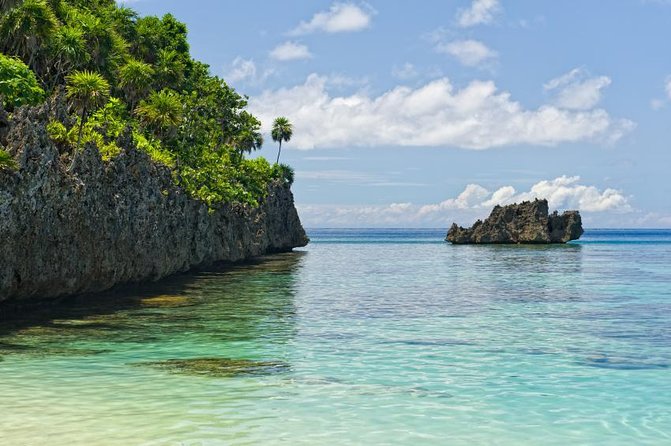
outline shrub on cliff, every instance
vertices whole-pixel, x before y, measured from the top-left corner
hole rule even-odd
[[[17,107],[25,105],[35,105],[44,99],[45,91],[41,88],[33,71],[19,59],[15,57],[8,57],[0,52],[0,99],[4,107],[10,111]]]
[[[1,147],[0,148],[0,170],[5,169],[12,169],[12,170],[17,168],[17,164],[13,157]]]

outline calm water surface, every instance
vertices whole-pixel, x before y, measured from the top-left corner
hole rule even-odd
[[[56,309],[42,309],[29,319],[0,324],[0,443],[10,445],[335,445],[340,444],[389,445],[671,444],[671,231],[588,231],[580,242],[563,246],[452,246],[443,242],[443,230],[312,230],[312,243],[301,252],[275,256],[256,264],[177,277],[164,282],[94,299],[64,302]]]

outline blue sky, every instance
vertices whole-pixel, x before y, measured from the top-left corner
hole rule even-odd
[[[671,58],[667,47],[671,37],[671,1],[659,0],[530,0],[378,1],[356,2],[308,1],[136,0],[127,3],[144,15],[170,12],[189,26],[192,54],[250,98],[250,109],[268,125],[277,115],[287,115],[295,125],[295,136],[283,149],[282,160],[296,167],[295,197],[305,226],[341,226],[448,227],[453,220],[463,224],[487,215],[493,205],[537,197],[547,197],[554,209],[580,208],[587,227],[671,227],[671,185],[667,175],[671,164]],[[273,160],[276,147],[268,137],[261,154]]]

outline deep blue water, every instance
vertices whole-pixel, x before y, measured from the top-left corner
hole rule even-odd
[[[261,444],[462,445],[481,444],[671,445],[671,230],[588,230],[580,241],[555,246],[453,246],[444,242],[445,230],[372,230],[310,229],[311,244],[300,252],[269,257],[263,262],[181,276],[91,302],[73,302],[43,315],[37,322],[5,326],[0,333],[0,391],[3,413],[0,419],[0,436],[5,444],[198,445]],[[231,368],[231,361],[246,361],[243,368]]]

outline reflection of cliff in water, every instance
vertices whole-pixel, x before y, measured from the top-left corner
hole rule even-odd
[[[201,352],[179,351],[179,345],[202,345],[212,356],[212,344],[247,341],[274,343],[285,343],[294,336],[296,311],[294,304],[296,272],[300,267],[304,253],[288,253],[271,256],[252,263],[216,267],[193,273],[175,276],[157,283],[137,285],[94,296],[79,296],[30,308],[0,307],[0,354],[87,354],[107,352],[113,343],[116,350],[121,343],[128,343],[129,348],[151,343],[169,343],[174,345],[174,353],[180,356],[195,356]]]

